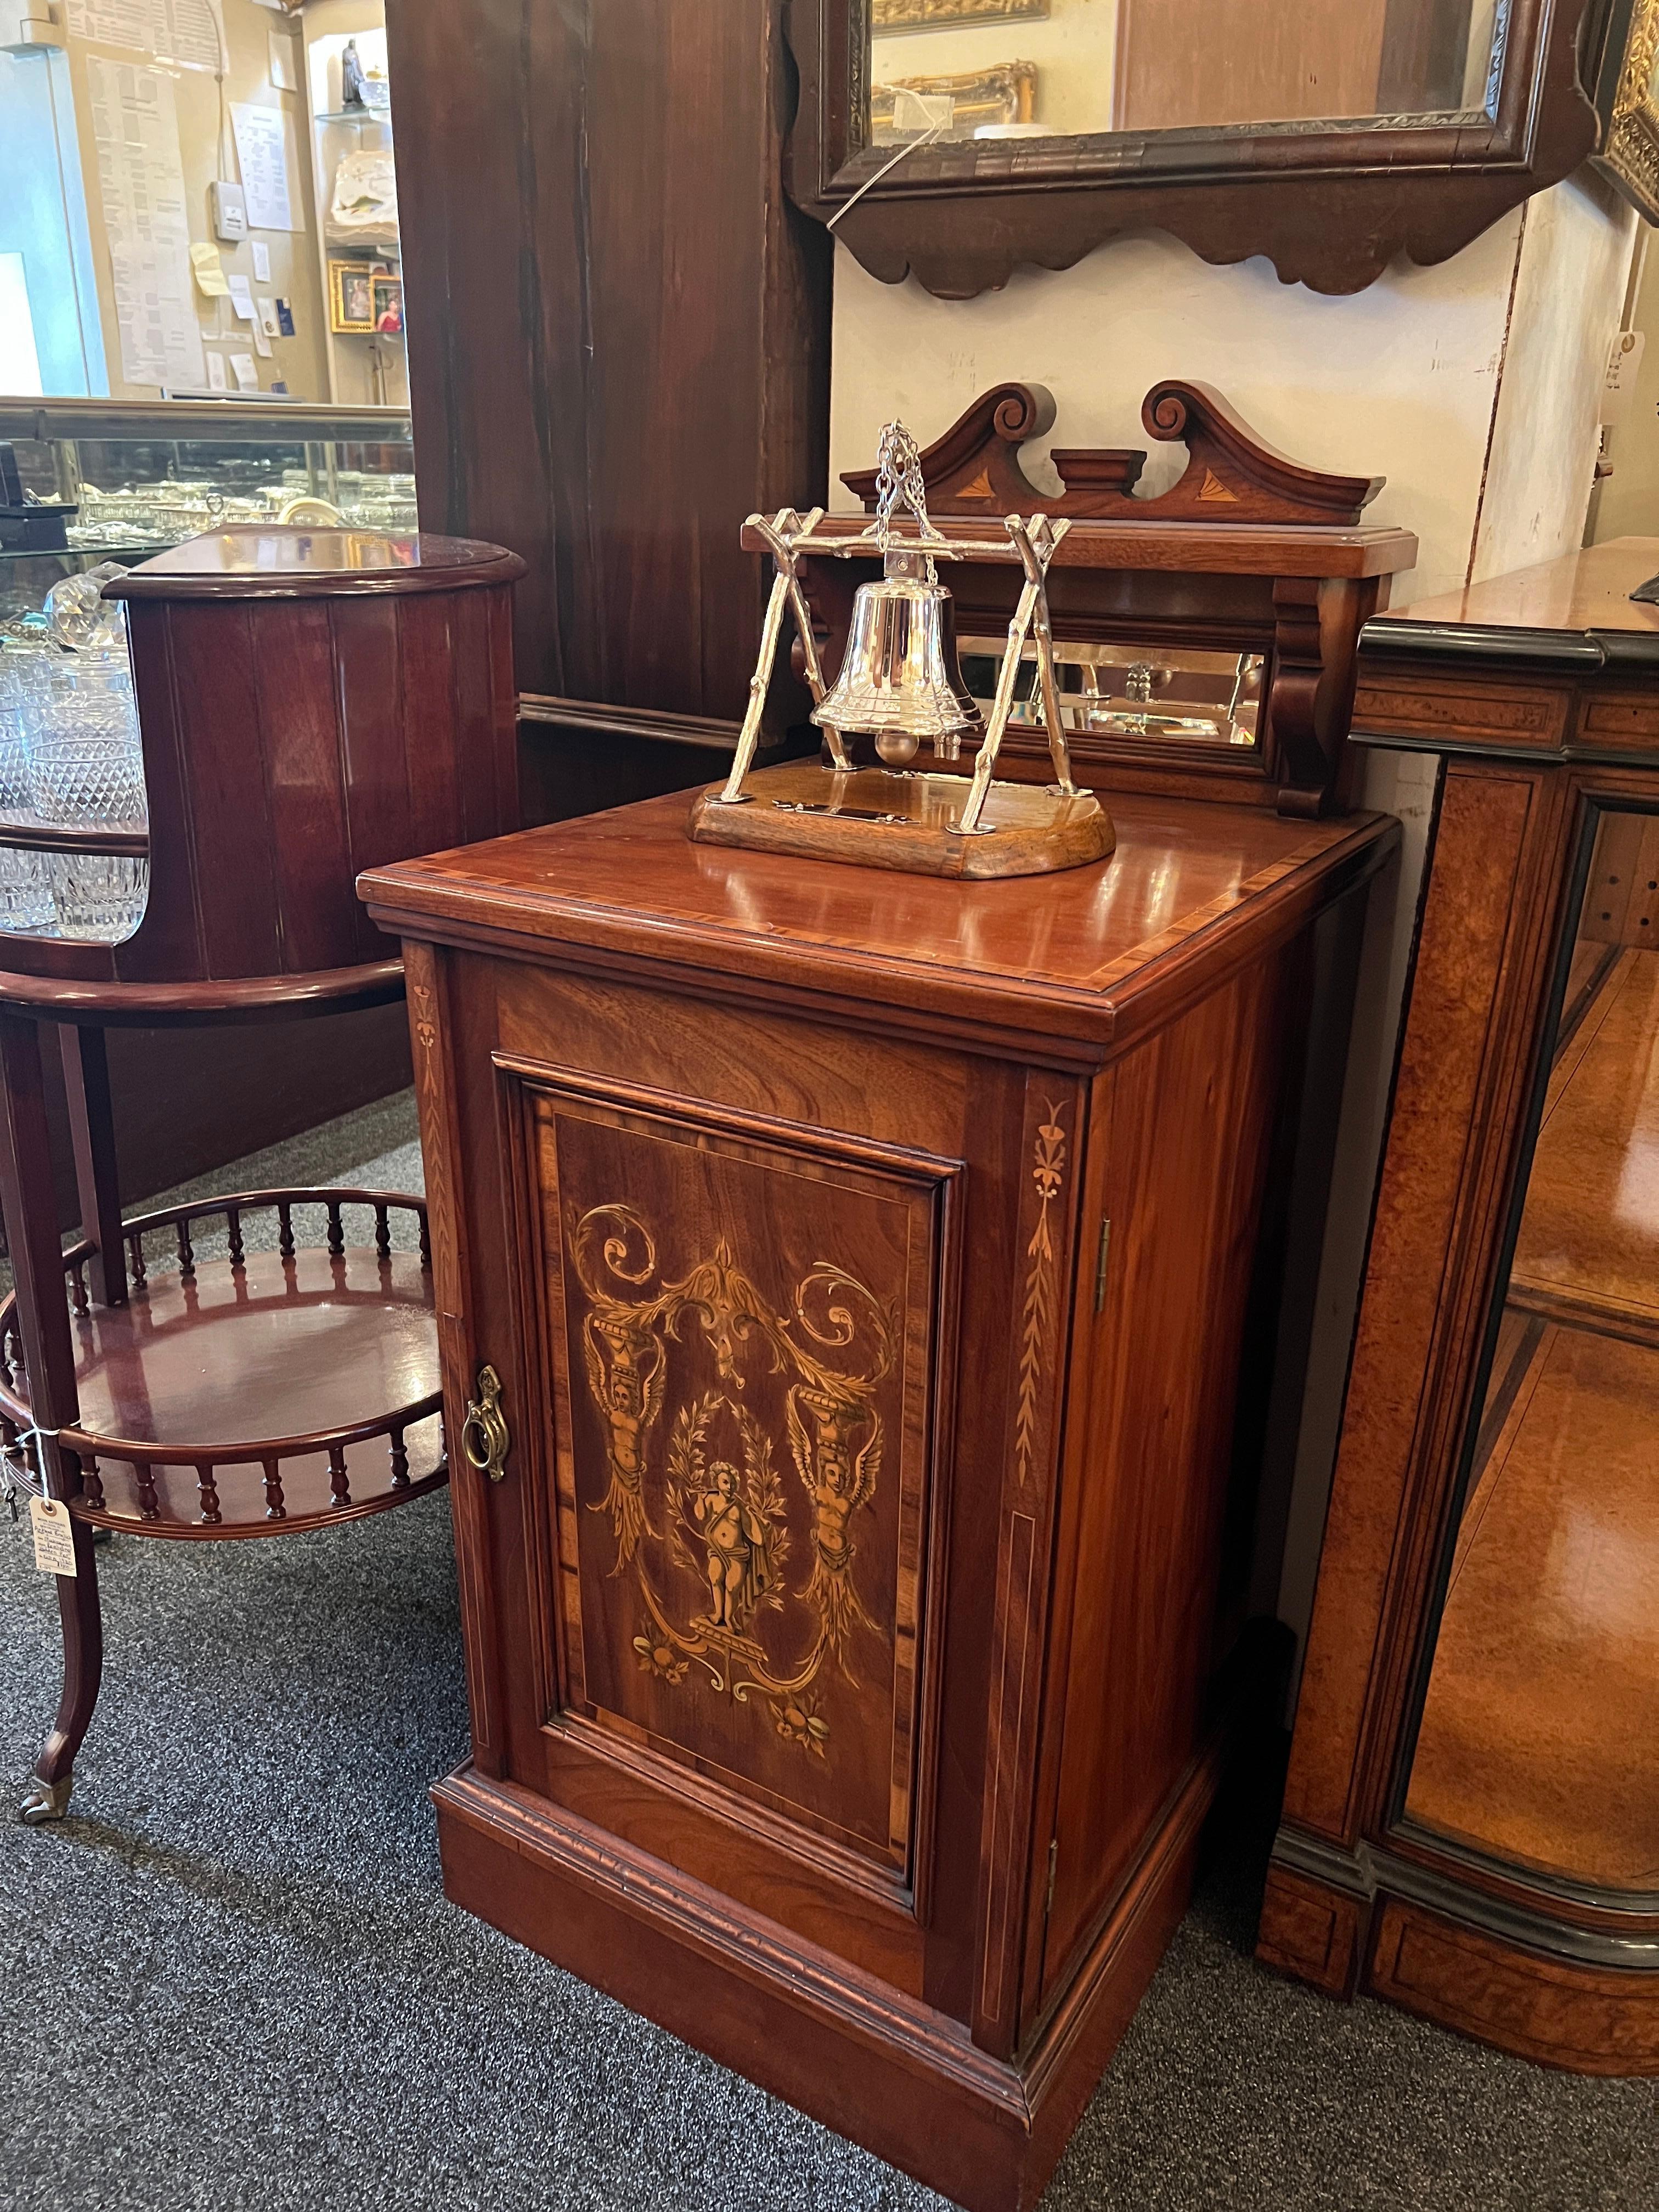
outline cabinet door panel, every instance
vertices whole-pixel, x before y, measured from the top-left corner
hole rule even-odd
[[[939,1256],[954,1164],[775,1124],[766,1134],[684,1099],[652,1103],[526,1081],[526,1160],[539,1218],[545,1364],[554,1396],[559,1704],[660,1764],[665,1784],[688,1769],[880,1868],[896,1888],[913,1881],[922,1595],[927,1546]]]

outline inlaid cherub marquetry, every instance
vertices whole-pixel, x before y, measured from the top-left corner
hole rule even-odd
[[[591,1507],[610,1512],[617,1547],[612,1574],[633,1573],[646,1613],[633,1640],[642,1666],[672,1686],[694,1662],[714,1690],[744,1705],[757,1692],[769,1701],[779,1734],[822,1757],[830,1729],[817,1709],[815,1685],[828,1668],[856,1687],[849,1649],[855,1629],[885,1640],[855,1588],[858,1514],[876,1498],[884,1429],[874,1398],[893,1361],[897,1316],[847,1270],[821,1261],[806,1271],[783,1310],[740,1268],[726,1237],[681,1279],[662,1283],[653,1232],[634,1207],[617,1200],[571,1218],[568,1248],[588,1305],[580,1324],[592,1401],[603,1425],[610,1487]],[[791,1546],[788,1500],[775,1466],[775,1440],[746,1390],[765,1376],[787,1378],[781,1407],[772,1398],[805,1506],[811,1571],[797,1585],[785,1577]],[[684,1347],[702,1341],[718,1379],[716,1388],[686,1390]],[[675,1404],[659,1466],[653,1445],[665,1403]]]
[[[646,1438],[661,1411],[664,1382],[663,1353],[653,1334],[625,1313],[611,1310],[591,1314],[583,1332],[583,1344],[592,1393],[605,1422],[611,1481],[605,1498],[594,1509],[610,1511],[617,1541],[619,1568],[629,1561],[649,1522],[642,1491]]]
[[[679,1409],[668,1448],[668,1471],[679,1506],[673,1553],[681,1564],[700,1573],[708,1587],[708,1610],[691,1625],[719,1640],[729,1639],[764,1666],[767,1652],[751,1630],[757,1609],[776,1609],[781,1600],[781,1571],[789,1549],[782,1495],[773,1464],[770,1443],[752,1415],[729,1398],[712,1392]],[[730,1457],[705,1455],[709,1436],[723,1434],[738,1441],[743,1463],[740,1468]]]
[[[758,1600],[770,1584],[766,1523],[742,1498],[738,1472],[728,1462],[716,1462],[709,1470],[711,1487],[693,1495],[692,1510],[708,1549],[707,1570],[711,1595],[708,1620],[711,1626],[734,1634],[741,1634]]]

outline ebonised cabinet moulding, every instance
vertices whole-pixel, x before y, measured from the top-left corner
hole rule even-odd
[[[1032,2205],[1151,1976],[1188,1896],[1197,1838],[1241,1722],[1265,1694],[1264,1643],[1245,1627],[1267,1401],[1288,1342],[1279,1319],[1292,1217],[1322,1213],[1330,1155],[1323,1098],[1345,1054],[1364,890],[1398,836],[1377,816],[1318,820],[1125,790],[1113,860],[1044,878],[965,884],[691,844],[680,796],[368,872],[359,884],[374,921],[404,940],[447,1406],[465,1447],[453,1493],[473,1741],[471,1759],[434,1790],[448,1895],[977,2212]]]
[[[1258,1955],[1335,1996],[1362,1989],[1513,2052],[1586,2074],[1659,2074],[1659,1505],[1653,1482],[1653,1412],[1659,1401],[1659,1206],[1651,1165],[1659,1109],[1659,611],[1627,596],[1659,568],[1659,539],[1621,539],[1375,621],[1362,635],[1354,737],[1440,755],[1431,856],[1279,1833],[1264,1906]]]

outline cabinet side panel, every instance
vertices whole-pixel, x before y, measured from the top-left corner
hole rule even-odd
[[[1098,1144],[1105,1148],[1103,1210],[1111,1224],[1104,1276],[1079,1283],[1071,1431],[1062,1474],[1074,1580],[1069,1650],[1059,1699],[1063,1734],[1043,1989],[1049,1990],[1111,1898],[1200,1748],[1206,1722],[1239,1364],[1262,1198],[1285,1062],[1295,948],[1231,980],[1103,1078]],[[1101,1225],[1085,1221],[1080,1248],[1092,1262]]]
[[[464,1411],[473,1388],[473,1353],[469,1287],[471,1255],[454,1060],[448,958],[422,940],[409,940],[403,946],[414,1075],[427,1195],[434,1297],[445,1404],[445,1437],[452,1468],[451,1498],[474,1757],[488,1774],[501,1771],[501,1721],[490,1540],[485,1501],[478,1479],[459,1450]]]

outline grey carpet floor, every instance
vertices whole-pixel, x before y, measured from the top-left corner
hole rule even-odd
[[[14,2212],[922,2212],[942,2201],[445,1902],[425,1785],[463,1756],[466,1729],[447,1502],[441,1494],[361,1524],[263,1545],[184,1546],[121,1539],[100,1554],[108,1642],[105,1688],[78,1769],[72,1818],[41,1831],[0,1826],[0,2203]],[[1261,1972],[1249,1956],[1261,1869],[1260,1820],[1227,1838],[1044,2199],[1044,2212],[1650,2212],[1659,2201],[1659,2129],[1651,2084],[1588,2081],[1523,2066],[1367,2001],[1341,2008]],[[0,1774],[21,1783],[57,1697],[54,1589],[32,1566],[27,1527],[0,1516]],[[376,1182],[406,1188],[419,1175],[406,1099],[353,1116],[214,1180]]]

